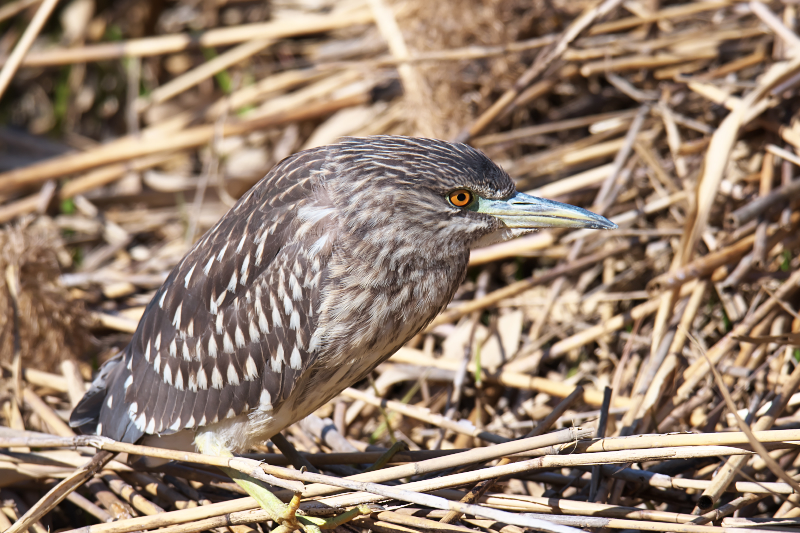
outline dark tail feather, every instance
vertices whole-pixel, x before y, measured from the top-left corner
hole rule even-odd
[[[110,385],[114,382],[122,363],[124,351],[108,361],[101,367],[100,371],[93,381],[89,389],[72,412],[70,418],[70,426],[76,429],[80,434],[91,435],[97,434],[97,426],[102,408],[107,396]]]
[[[131,419],[125,399],[125,382],[131,375],[125,364],[127,351],[123,351],[103,365],[88,391],[73,410],[70,419],[70,426],[76,429],[78,433],[86,435],[102,435],[118,441],[134,443],[143,435],[142,431],[136,427]]]

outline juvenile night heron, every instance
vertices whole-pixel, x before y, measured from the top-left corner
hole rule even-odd
[[[119,441],[136,442],[144,437],[189,433],[201,452],[219,455],[242,452],[308,415],[365,376],[423,328],[448,304],[466,274],[470,248],[548,227],[612,229],[616,224],[583,209],[518,193],[510,177],[482,153],[466,145],[428,139],[380,136],[346,139],[337,144],[300,152],[280,162],[211,229],[173,270],[148,306],[128,347],[105,365],[72,415],[70,424],[82,433],[102,435]],[[288,529],[297,525],[294,518],[264,499],[253,484],[242,485]]]

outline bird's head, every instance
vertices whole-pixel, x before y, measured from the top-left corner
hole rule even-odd
[[[347,138],[340,144],[333,162],[335,179],[330,182],[334,199],[350,230],[360,239],[384,247],[394,245],[404,247],[415,244],[428,250],[437,250],[444,254],[467,253],[470,248],[515,237],[543,228],[579,228],[612,229],[618,227],[606,218],[575,206],[535,197],[517,192],[509,175],[481,152],[467,145],[429,139],[389,136],[377,136],[366,138]]]

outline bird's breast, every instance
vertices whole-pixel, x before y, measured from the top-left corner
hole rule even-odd
[[[331,256],[326,283],[321,295],[317,329],[314,334],[321,348],[318,361],[337,367],[345,366],[350,367],[354,376],[362,376],[395,351],[428,324],[451,300],[466,271],[467,255],[440,262],[404,253],[403,260],[389,256],[365,253],[360,256],[348,253],[346,248]]]

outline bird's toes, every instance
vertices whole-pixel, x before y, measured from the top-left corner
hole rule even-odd
[[[289,503],[284,506],[276,513],[275,521],[280,525],[271,532],[286,533],[298,530],[302,528],[307,533],[319,533],[319,528],[312,524],[313,531],[308,529],[308,524],[302,523],[298,520],[297,513],[301,498],[301,493],[295,493]]]

